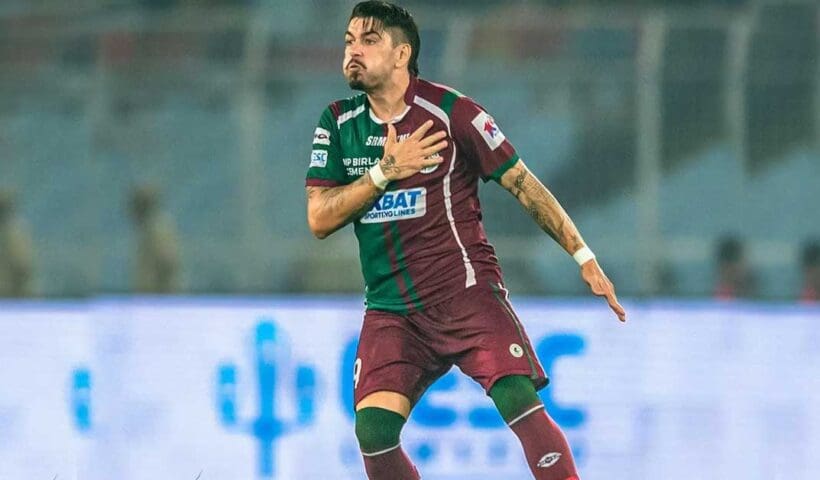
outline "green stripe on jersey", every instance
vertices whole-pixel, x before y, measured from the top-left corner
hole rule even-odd
[[[510,169],[517,163],[520,158],[517,153],[514,153],[512,157],[503,164],[497,168],[494,172],[487,177],[483,179],[485,183],[490,180],[494,180],[500,182],[501,177]]]
[[[449,118],[451,115],[453,106],[455,102],[459,97],[459,95],[455,93],[449,91],[445,91],[443,95],[439,106],[446,114]]]
[[[407,290],[407,294],[412,302],[414,307],[418,310],[422,310],[423,306],[415,289],[415,287],[406,265],[405,257],[401,243],[398,225],[397,222],[390,222],[390,227],[394,250],[396,255],[398,266],[401,270]]]
[[[393,275],[394,269],[388,253],[387,236],[382,223],[364,224],[355,221],[354,228],[359,244],[359,253],[363,276],[367,284],[366,298],[368,308],[372,308],[400,313],[407,313],[407,309],[397,282],[397,277]],[[397,304],[385,303],[379,300],[392,300],[401,302]]]

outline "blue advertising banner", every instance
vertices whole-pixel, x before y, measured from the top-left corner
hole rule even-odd
[[[356,344],[363,313],[360,301],[349,299],[110,299],[79,303],[0,303],[0,478],[12,480],[48,479],[71,480],[244,479],[365,479],[353,429],[353,391]],[[513,302],[553,383],[540,393],[551,415],[566,431],[584,480],[820,479],[820,395],[820,309],[756,304],[669,303],[629,304],[630,322],[621,326],[600,303],[530,300]],[[427,480],[530,478],[518,444],[480,387],[456,368],[435,383],[415,408],[402,435],[402,443]]]

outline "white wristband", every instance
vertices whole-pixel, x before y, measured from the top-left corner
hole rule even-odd
[[[595,254],[592,251],[588,246],[584,246],[573,254],[573,257],[578,264],[582,265],[588,261],[596,258]]]
[[[369,174],[373,182],[378,189],[383,190],[385,189],[389,182],[382,170],[379,163],[377,163],[369,169]]]

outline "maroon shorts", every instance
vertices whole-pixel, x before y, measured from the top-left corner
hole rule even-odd
[[[354,375],[354,398],[356,405],[369,394],[379,391],[391,391],[400,393],[409,398],[413,406],[429,386],[455,365],[480,384],[487,393],[499,378],[510,375],[524,375],[529,377],[538,390],[547,385],[548,379],[533,350],[531,343],[510,304],[503,286],[495,284],[472,286],[451,299],[421,311],[404,315],[376,310],[366,311],[358,347]]]

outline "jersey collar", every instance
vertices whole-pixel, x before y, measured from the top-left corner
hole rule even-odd
[[[388,122],[386,122],[380,119],[374,114],[372,109],[368,107],[368,112],[372,121],[379,125],[387,123],[394,124],[400,122],[406,115],[410,110],[410,105],[407,105],[405,109],[398,115],[396,116]]]
[[[409,84],[404,96],[404,101],[407,106],[402,112],[388,122],[385,122],[380,119],[374,114],[372,109],[368,106],[368,112],[371,119],[373,121],[377,124],[382,124],[389,123],[394,124],[399,122],[406,116],[414,102],[416,86],[418,81],[417,77],[411,74]]]

